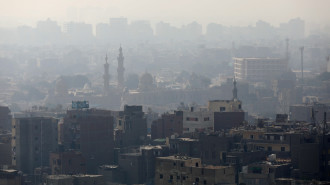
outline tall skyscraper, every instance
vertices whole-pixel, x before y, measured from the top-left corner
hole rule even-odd
[[[109,65],[107,61],[108,59],[107,54],[105,58],[106,63],[104,65],[104,73],[103,77],[104,81],[104,95],[108,95],[109,89],[109,81],[110,77],[109,72]]]
[[[118,87],[123,87],[124,81],[124,73],[125,69],[123,65],[124,59],[123,52],[122,54],[122,49],[120,46],[119,51],[119,56],[117,57],[118,65],[117,71],[118,75],[117,79],[118,81]]]

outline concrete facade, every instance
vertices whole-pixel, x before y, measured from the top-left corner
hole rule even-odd
[[[118,117],[116,122],[115,137],[115,146],[118,147],[125,147],[129,146],[142,144],[144,140],[147,136],[147,123],[146,119],[142,110],[142,106],[131,106],[125,105],[124,110]]]
[[[114,118],[113,116],[116,112],[106,110],[90,109],[84,109],[82,110],[69,110],[62,123],[60,123],[60,141],[64,148],[64,150],[76,150],[81,152],[83,157],[86,159],[86,167],[88,173],[96,173],[99,165],[108,164],[112,164],[114,157],[114,139],[113,132]]]
[[[213,112],[207,111],[183,111],[183,133],[196,132],[213,132],[214,130],[214,123]]]
[[[58,120],[53,118],[39,117],[28,117],[26,118],[17,118],[13,119],[12,126],[13,127],[12,134],[12,148],[13,152],[12,159],[12,164],[19,170],[29,174],[33,174],[36,167],[45,166],[49,166],[49,156],[50,152],[56,152],[58,148]]]
[[[235,185],[235,172],[234,167],[228,166],[202,166],[200,158],[193,158],[181,156],[170,156],[168,157],[160,157],[156,159],[156,164],[155,185],[178,184],[186,185],[191,184],[216,184],[223,185],[221,184],[231,185]]]
[[[208,110],[212,112],[235,112],[242,111],[242,102],[238,100],[213,100],[208,102]]]

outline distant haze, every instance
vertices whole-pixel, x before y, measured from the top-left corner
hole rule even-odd
[[[317,24],[330,24],[330,0],[229,0],[132,0],[23,0],[8,0],[10,1],[1,0],[0,13],[0,27],[12,27],[24,24],[34,26],[38,20],[43,20],[50,18],[61,23],[67,21],[77,21],[95,24],[101,22],[108,22],[110,17],[127,17],[129,21],[136,20],[149,20],[153,23],[161,21],[169,22],[176,26],[180,26],[195,21],[205,25],[212,22],[228,25],[240,25],[245,26],[250,25],[254,25],[256,21],[263,20],[270,23],[275,26],[282,22],[285,22],[293,18],[299,17],[303,19],[308,23]]]

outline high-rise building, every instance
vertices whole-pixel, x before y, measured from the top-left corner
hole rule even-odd
[[[124,70],[125,72],[124,63],[124,58],[122,50],[122,47],[120,47],[119,50],[119,54],[117,58],[118,64],[117,72],[118,74],[117,81],[118,79],[118,87],[123,87],[124,81]]]
[[[125,105],[124,107],[124,111],[122,112],[121,113],[117,119],[117,124],[114,135],[115,135],[115,143],[117,147],[122,147],[136,145],[143,144],[144,141],[147,136],[147,123],[146,119],[142,110],[142,106],[131,106]]]
[[[27,117],[25,118],[15,118],[12,123],[13,130],[12,131],[12,149],[13,153],[12,158],[12,164],[19,170],[25,173],[29,174],[33,174],[35,168],[45,166],[49,166],[49,158],[50,152],[56,152],[58,148],[58,120],[54,118],[44,117]]]
[[[0,106],[0,129],[7,130],[11,130],[11,117],[9,108],[6,106]]]
[[[86,168],[88,173],[96,173],[98,165],[111,164],[113,160],[113,120],[112,112],[107,110],[89,109],[75,109],[73,110],[68,110],[63,122],[59,124],[60,130],[60,142],[63,146],[65,150],[72,150],[81,151],[82,156],[86,159]]]

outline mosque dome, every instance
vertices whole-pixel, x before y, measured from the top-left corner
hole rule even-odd
[[[145,74],[144,72],[144,74],[140,76],[139,83],[139,90],[143,91],[147,91],[152,89],[154,85],[153,82],[153,78],[151,74],[146,72]]]

